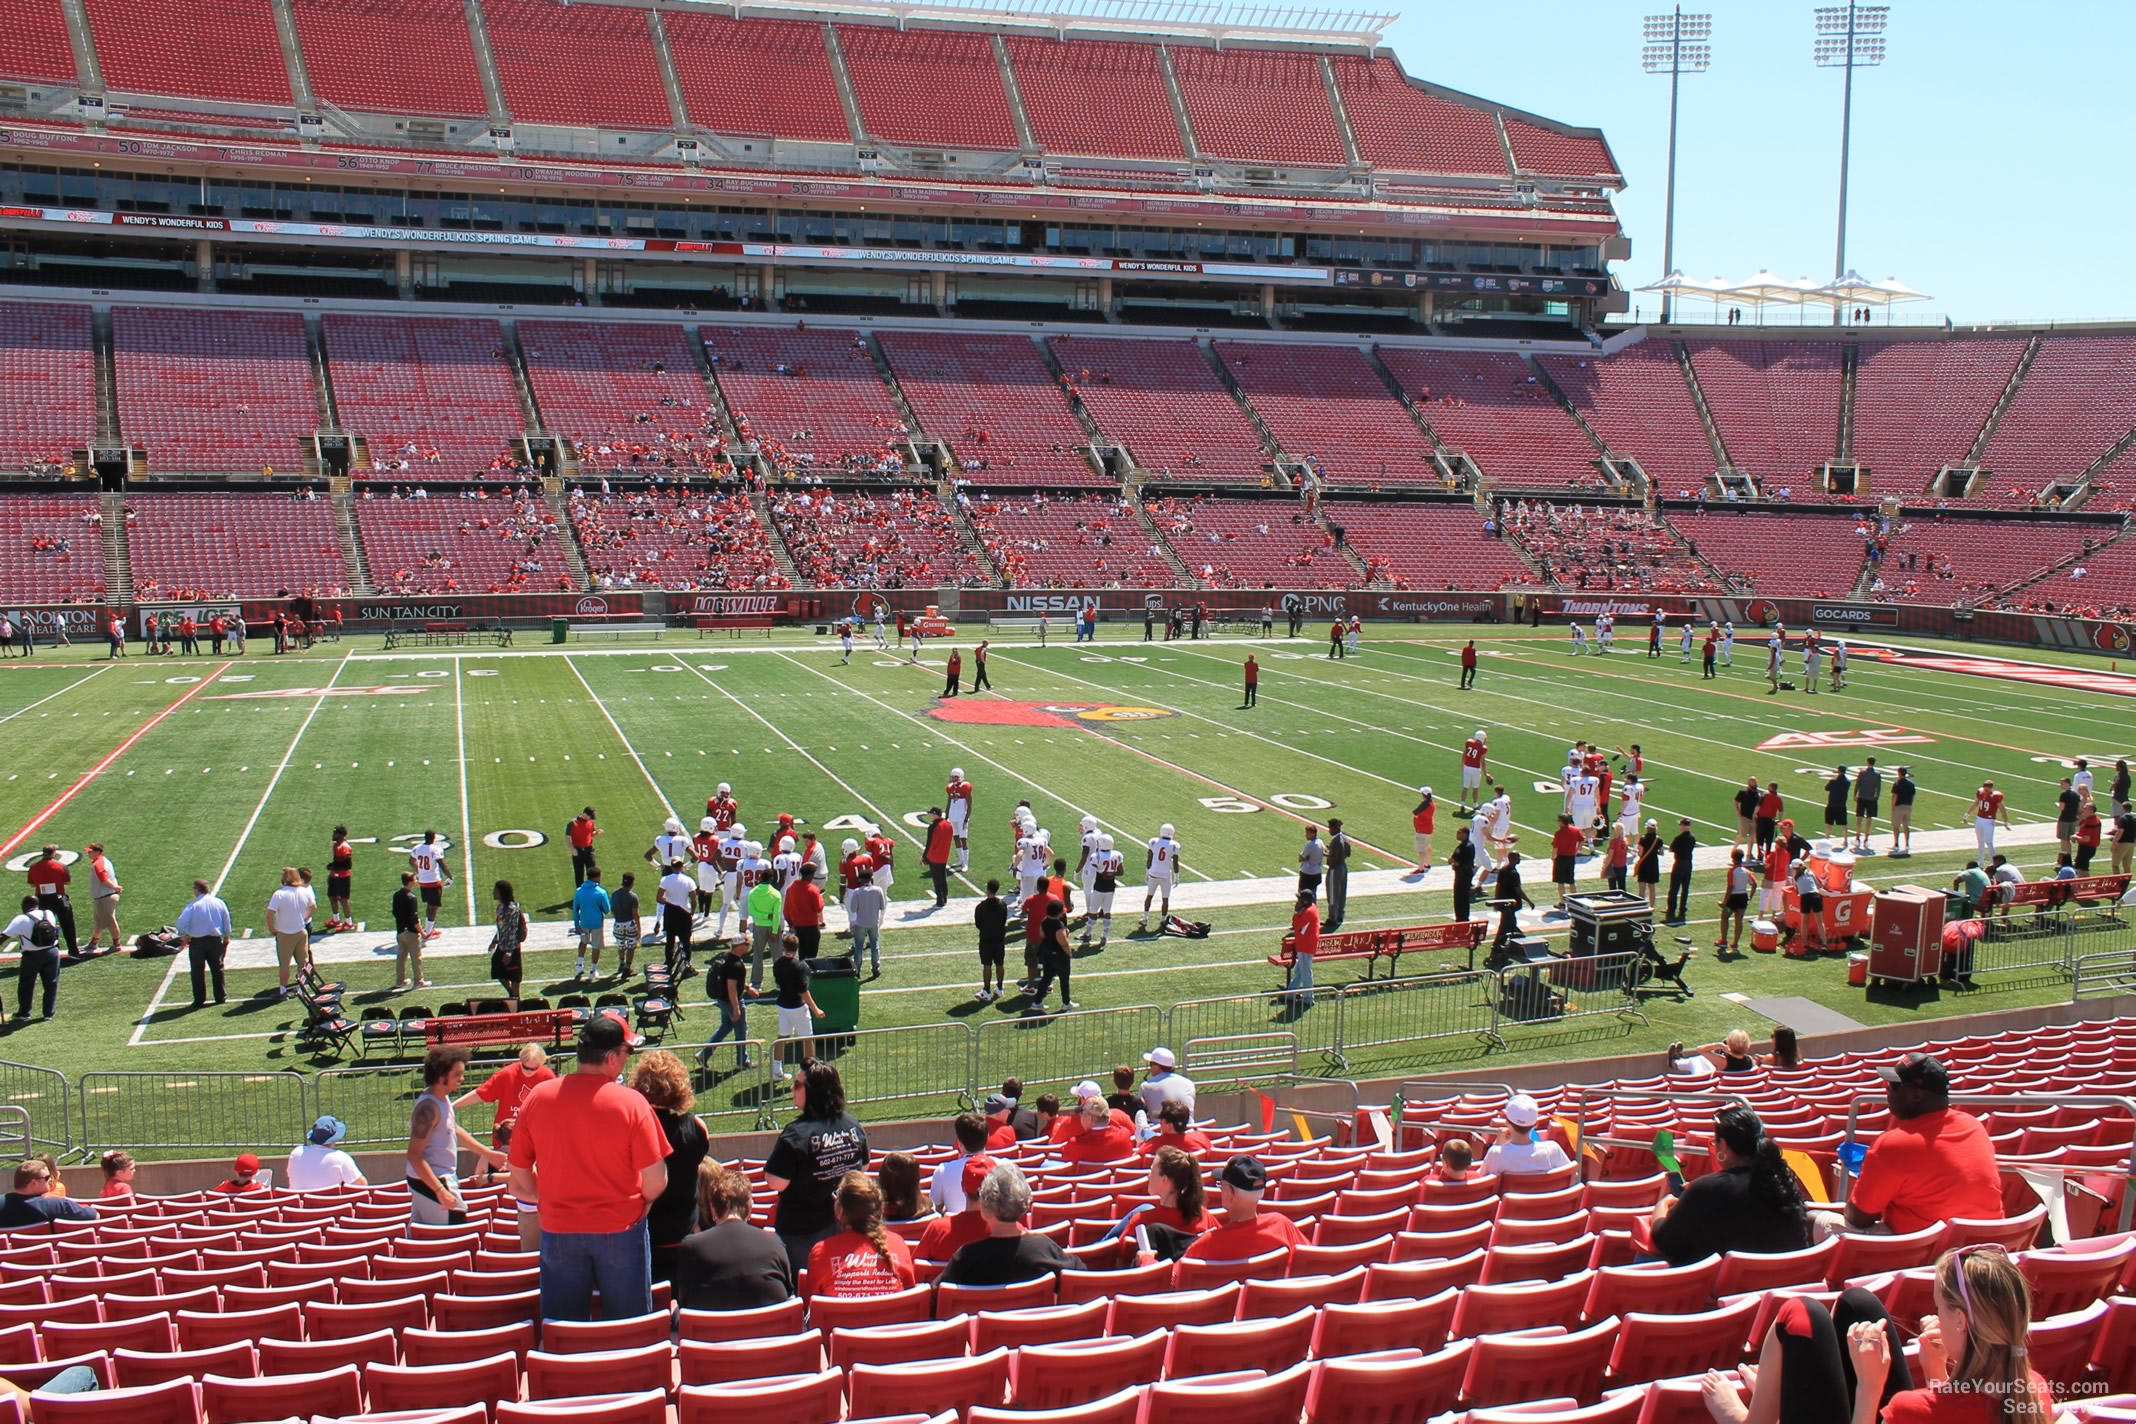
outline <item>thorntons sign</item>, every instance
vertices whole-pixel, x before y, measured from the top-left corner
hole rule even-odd
[[[1403,615],[1428,619],[1437,618],[1469,620],[1490,615],[1498,609],[1498,600],[1488,597],[1413,598],[1394,596],[1383,596],[1377,599],[1377,611],[1383,614]]]

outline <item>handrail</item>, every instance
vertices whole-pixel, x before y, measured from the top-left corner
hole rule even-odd
[[[1952,1105],[2091,1107],[2109,1106],[2121,1108],[2136,1123],[2136,1098],[2118,1094],[1951,1094],[1944,1101]],[[2136,1217],[2136,1141],[2132,1141],[2116,1231],[2128,1231]],[[1861,1093],[1850,1097],[1845,1142],[1855,1142],[1861,1104],[1883,1102],[1880,1095]],[[1850,1197],[1854,1173],[1842,1153],[1838,1200],[1842,1206]],[[1997,1156],[1998,1169],[2008,1162],[2013,1166],[2053,1166],[2057,1164],[2023,1163]]]

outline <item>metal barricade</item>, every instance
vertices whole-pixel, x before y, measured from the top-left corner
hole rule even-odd
[[[1274,1080],[1294,1081],[1300,1072],[1300,1052],[1296,1035],[1288,1032],[1269,1032],[1183,1040],[1175,1051],[1179,1054],[1181,1071],[1192,1075],[1200,1086],[1220,1077],[1247,1087]]]
[[[2074,925],[2082,918],[2090,931],[2089,911],[2075,907],[2042,909],[2035,913],[2032,907],[2016,906],[2008,915],[1985,919],[1986,932],[1960,953],[1960,963],[1971,977],[2017,972],[2064,974],[2068,971]]]
[[[366,1146],[407,1145],[414,1104],[425,1088],[419,1062],[323,1069],[313,1083],[312,1117],[331,1113],[349,1126],[342,1145],[351,1150]],[[516,1063],[516,1057],[469,1061],[463,1088],[473,1089],[499,1069]],[[487,1105],[459,1114],[460,1124],[477,1137],[486,1137],[493,1116]]]
[[[1166,1011],[1148,1004],[1112,1009],[994,1019],[977,1026],[972,1081],[974,1097],[982,1097],[1008,1077],[1018,1077],[1034,1092],[1084,1079],[1097,1079],[1110,1090],[1109,1071],[1116,1065],[1140,1066],[1143,1053],[1168,1042]]]
[[[57,1070],[9,1061],[0,1061],[0,1103],[22,1109],[30,1119],[27,1140],[37,1147],[65,1156],[75,1148],[75,1119],[72,1086],[67,1076]]]
[[[1434,1081],[1406,1080],[1398,1084],[1391,1100],[1396,1121],[1395,1150],[1409,1150],[1423,1145],[1441,1130],[1469,1130],[1496,1122],[1516,1089],[1509,1083],[1489,1081]],[[1469,1111],[1450,1115],[1433,1113],[1432,1106],[1450,1099],[1472,1106]]]
[[[30,1155],[38,1145],[33,1138],[31,1118],[27,1110],[17,1105],[5,1104],[0,1106],[0,1161],[18,1161]]]
[[[774,1085],[772,1078],[772,1043],[763,1039],[737,1040],[731,1037],[715,1044],[664,1043],[660,1046],[678,1055],[693,1071],[693,1080],[698,1086],[692,1111],[704,1118],[713,1133],[769,1130],[777,1125],[777,1115],[787,1110],[791,1094]],[[747,1060],[747,1067],[737,1063],[737,1053]]]
[[[1502,1040],[1505,1026],[1538,1023],[1562,1023],[1576,1018],[1610,1016],[1648,1022],[1636,993],[1647,979],[1652,967],[1638,951],[1612,954],[1549,959],[1540,963],[1510,966],[1495,972],[1498,984],[1494,1000],[1493,1034]]]
[[[1485,1049],[1505,1046],[1496,1029],[1499,976],[1485,971],[1458,971],[1403,978],[1355,982],[1344,987],[1337,995],[1334,1066],[1348,1072],[1359,1050],[1452,1037],[1473,1037]]]
[[[943,1023],[815,1035],[811,1041],[813,1054],[838,1066],[849,1107],[883,1103],[902,1103],[906,1115],[917,1116],[966,1110],[973,1105],[974,1030],[964,1023]],[[786,1072],[799,1065],[799,1041],[783,1040],[773,1048],[787,1050]]]
[[[108,1148],[155,1150],[232,1150],[301,1142],[313,1117],[310,1082],[294,1069],[271,1072],[159,1072],[111,1070],[85,1073],[78,1084],[80,1151],[87,1156]]]
[[[1342,990],[1334,985],[1313,989],[1303,1004],[1293,1003],[1293,997],[1281,991],[1182,1001],[1171,1007],[1167,1037],[1174,1042],[1278,1032],[1290,1033],[1296,1040],[1301,1054],[1318,1053],[1332,1066],[1338,1059],[1336,1000]]]
[[[2128,949],[2078,954],[2071,962],[2071,986],[2072,1002],[2080,1002],[2086,999],[2136,994],[2136,957]]]

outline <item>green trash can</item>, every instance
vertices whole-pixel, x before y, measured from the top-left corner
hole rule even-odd
[[[811,972],[810,991],[820,1012],[813,1020],[817,1034],[849,1033],[859,1028],[859,973],[852,956],[816,958],[806,961]]]
[[[562,617],[551,617],[551,643],[557,645],[564,645],[568,639],[569,619]]]

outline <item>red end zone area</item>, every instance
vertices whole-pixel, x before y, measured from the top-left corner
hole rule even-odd
[[[2136,675],[2076,667],[2027,662],[1972,654],[1946,654],[1915,648],[1888,646],[1853,649],[1857,656],[1871,656],[1883,663],[1940,672],[1969,675],[2128,697],[2136,697]]]

